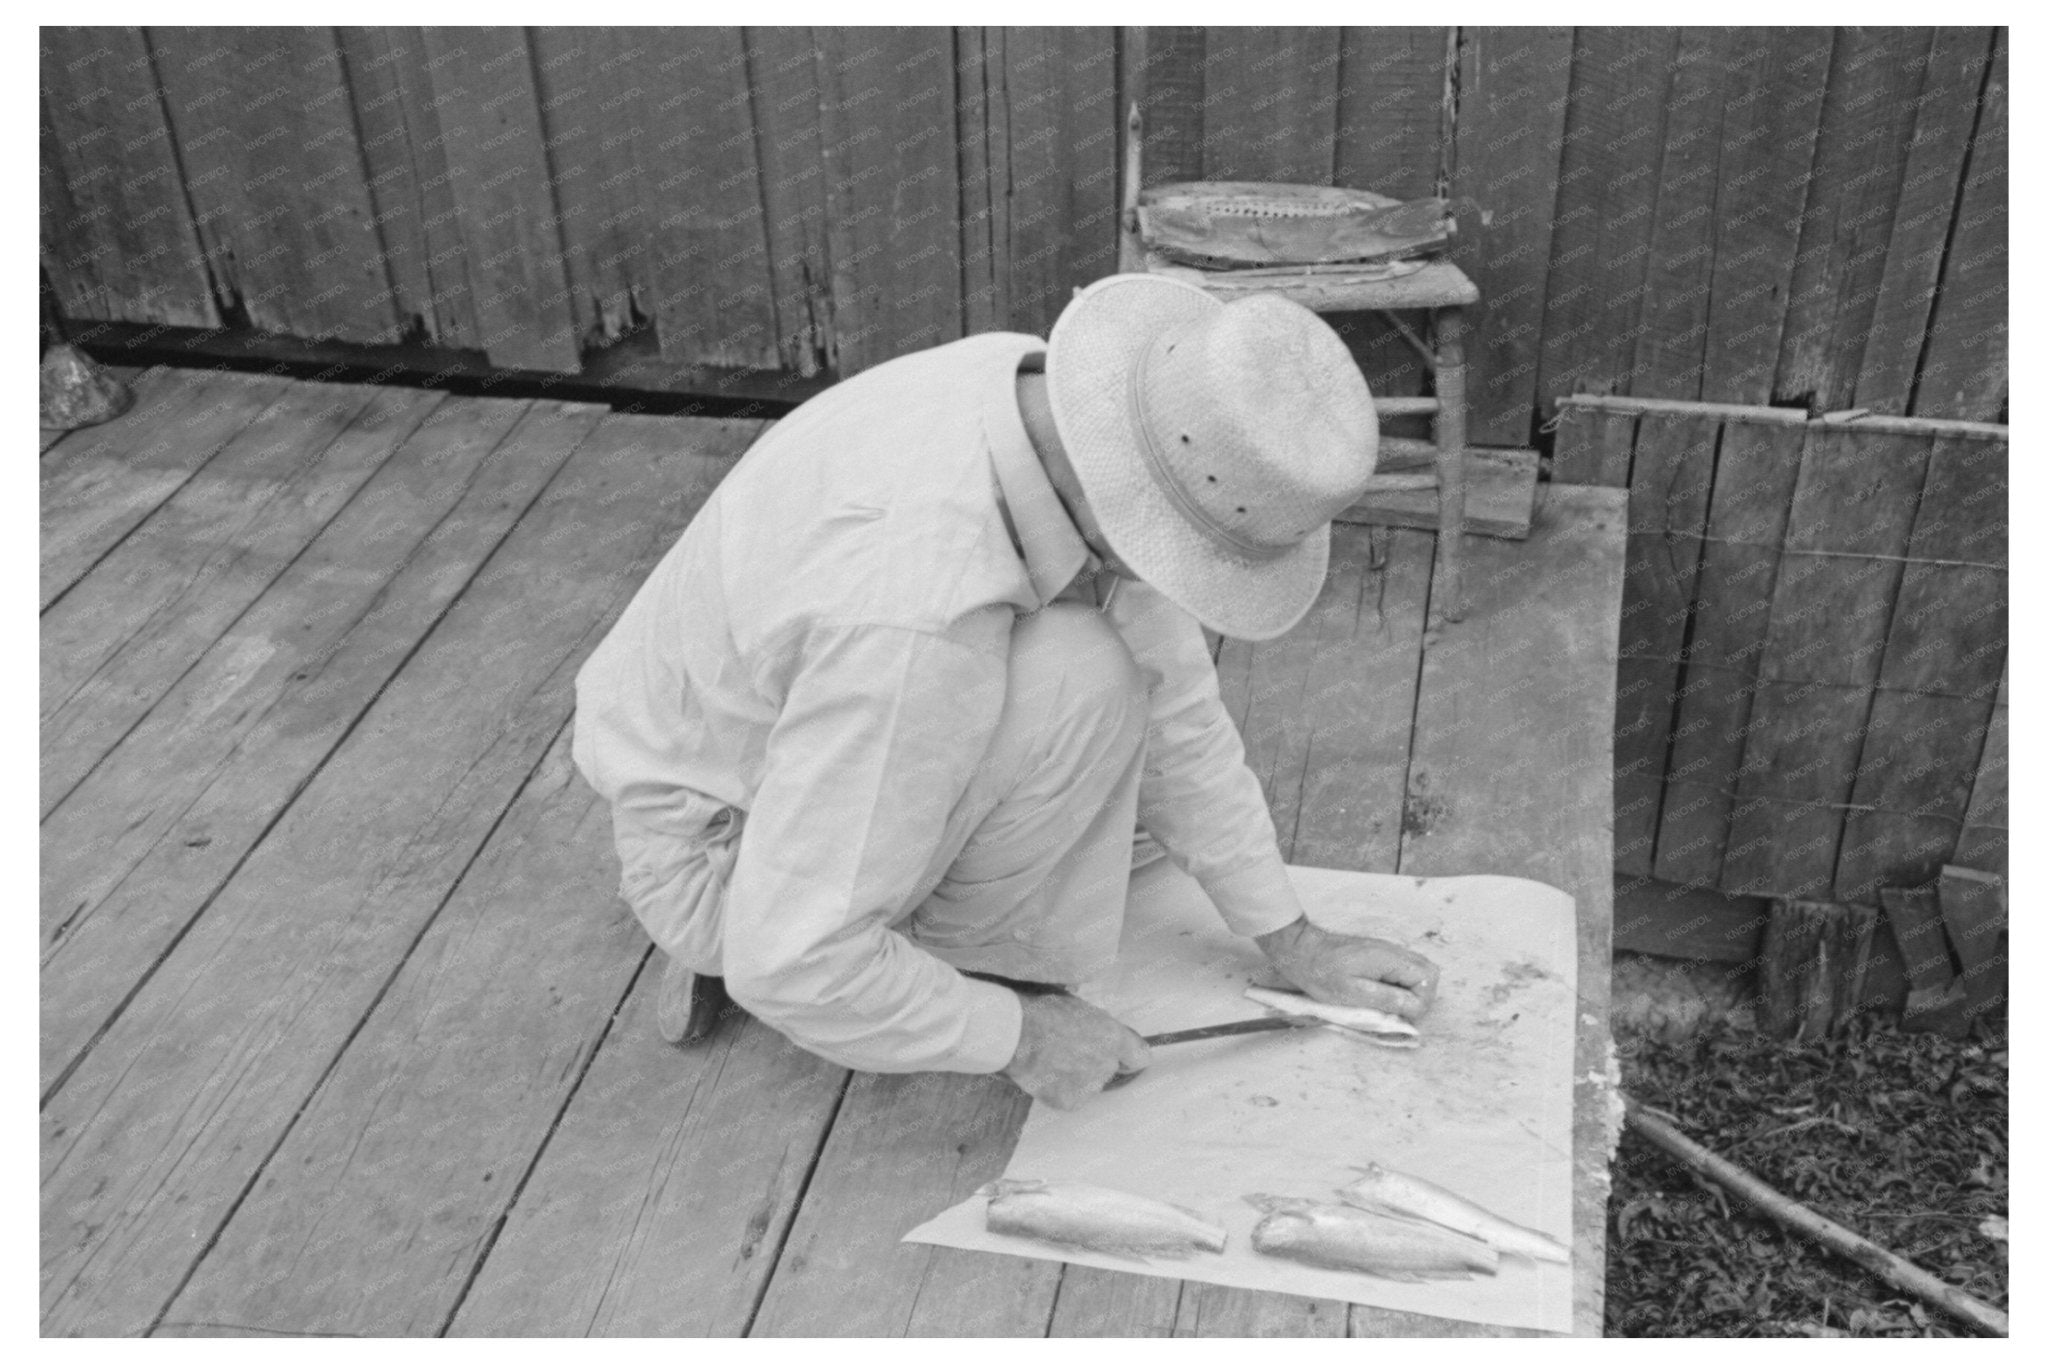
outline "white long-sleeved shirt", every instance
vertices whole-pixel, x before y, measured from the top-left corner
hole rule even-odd
[[[573,756],[581,772],[613,807],[625,899],[662,945],[694,970],[723,974],[733,997],[809,1051],[860,1070],[997,1072],[1010,1062],[1019,1037],[1021,1008],[1011,991],[963,976],[890,928],[915,910],[948,816],[989,745],[1005,694],[1007,640],[1014,618],[1090,587],[1097,564],[1045,476],[1016,406],[1016,371],[1042,363],[1042,340],[996,332],[889,361],[808,401],[761,437],[723,481],[578,674]],[[1104,610],[1150,684],[1150,715],[1138,820],[1205,890],[1232,930],[1250,937],[1284,926],[1300,915],[1264,798],[1226,711],[1200,625],[1148,585],[1125,581]],[[702,894],[702,849],[712,840],[729,873],[723,898]],[[746,812],[737,842],[706,829],[724,805]]]

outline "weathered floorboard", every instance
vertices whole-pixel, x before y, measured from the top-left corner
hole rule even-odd
[[[45,1091],[54,1084],[228,880],[268,828],[351,729],[604,410],[499,400],[460,399],[444,404],[383,468],[367,488],[184,676],[43,826],[42,1045]]]
[[[1225,639],[1218,660],[1220,690],[1246,744],[1247,762],[1265,787],[1284,857],[1296,864],[1391,873],[1396,861],[1422,626],[1434,537],[1415,531],[1369,532],[1360,527],[1335,528],[1329,579],[1311,614],[1286,637],[1261,643]],[[1374,542],[1385,536],[1385,563],[1373,565]]]
[[[346,385],[300,383],[239,434],[43,616],[41,627],[41,810],[47,813],[302,551],[434,407],[440,395]]]
[[[286,380],[218,371],[195,383],[172,371],[154,371],[139,384],[136,403],[124,416],[73,438],[41,472],[41,605],[44,609],[83,578],[90,568],[183,485],[208,460],[286,391]]]
[[[289,1331],[397,1336],[435,1335],[446,1324],[494,1232],[647,955],[645,936],[616,899],[608,807],[575,775],[566,728],[332,1071],[169,1310],[169,1318]],[[556,1246],[557,1275],[574,1254]]]
[[[1184,1282],[1174,1328],[1175,1337],[1242,1338],[1341,1338],[1346,1334],[1348,1305],[1340,1301],[1234,1288],[1195,1281]]]
[[[40,448],[37,472],[39,500],[45,500],[62,485],[73,457],[99,456],[103,461],[111,452],[125,452],[140,441],[152,422],[160,422],[175,404],[188,404],[191,400],[188,389],[213,371],[155,366],[103,365],[104,371],[129,387],[131,399],[130,409],[112,420],[71,429],[39,428]],[[143,422],[121,426],[139,413],[147,414]]]
[[[1543,1338],[1547,1333],[1527,1328],[1498,1327],[1485,1324],[1353,1304],[1350,1308],[1348,1335],[1354,1338]]]
[[[1281,639],[1254,643],[1226,639],[1219,657],[1219,683],[1245,743],[1247,763],[1262,781],[1284,859],[1293,864],[1392,873],[1399,853],[1410,738],[1435,537],[1416,531],[1334,527],[1330,568],[1322,593],[1303,621]],[[1174,1335],[1342,1335],[1345,1319],[1341,1303],[1186,1281],[1171,1326]]]
[[[846,1073],[804,1052],[755,1020],[729,1015],[716,1036],[694,1048],[674,1049],[661,1041],[653,1018],[663,959],[651,955],[515,1203],[448,1331],[451,1335],[739,1336],[751,1321],[845,1084]]]
[[[1579,1019],[1572,1074],[1605,1074],[1614,863],[1610,832],[1616,626],[1621,592],[1623,507],[1615,491],[1554,487],[1527,545],[1474,540],[1466,566],[1467,617],[1425,645],[1411,761],[1411,789],[1428,779],[1428,818],[1410,818],[1398,869],[1404,875],[1500,874],[1532,878],[1562,889],[1577,901]],[[1574,1081],[1574,1330],[1583,1336],[1602,1333],[1608,1149],[1604,1088]]]
[[[1295,831],[1303,804],[1311,751],[1325,718],[1318,710],[1313,680],[1326,646],[1348,638],[1358,629],[1366,582],[1369,535],[1350,528],[1340,536],[1333,533],[1331,573],[1316,604],[1296,627],[1277,639],[1251,644],[1235,640],[1225,641],[1224,652],[1248,651],[1248,688],[1237,716],[1248,766],[1259,778],[1285,860],[1294,861]],[[1327,686],[1340,665],[1326,662],[1323,686]],[[1405,720],[1401,757],[1405,759]]]
[[[1001,1174],[1031,1100],[1007,1080],[991,1075],[855,1075],[813,1175],[750,1334],[764,1336],[905,1336],[927,1325],[936,1334],[1043,1335],[1062,1267],[1058,1263],[901,1242],[902,1235]]]
[[[663,420],[614,416],[583,446],[433,633],[43,1111],[43,1329],[52,1334],[137,1332],[155,1321],[429,924],[570,711],[572,674],[701,499],[706,461]]]
[[[1302,769],[1288,805],[1294,817],[1283,835],[1291,864],[1391,873],[1396,865],[1434,537],[1409,530],[1387,533],[1383,565],[1371,565],[1368,537],[1347,527],[1335,530],[1330,579],[1315,610],[1336,614],[1325,647],[1311,663],[1306,695],[1318,722],[1301,751]]]
[[[1184,1285],[1181,1281],[1069,1264],[1062,1275],[1048,1335],[1057,1338],[1119,1337],[1127,1338],[1164,1338],[1172,1336]]]

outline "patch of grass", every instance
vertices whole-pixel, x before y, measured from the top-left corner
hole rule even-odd
[[[2008,1070],[2002,1026],[1959,1043],[1861,1020],[1842,1036],[1808,1044],[1784,1044],[1722,1024],[1673,1042],[1640,1041],[1622,1050],[1622,1080],[1632,1099],[1675,1116],[1682,1131],[1782,1192],[1990,1304],[2007,1307],[2007,1245],[1983,1227],[2001,1231],[2007,1212]],[[1609,1205],[1606,1334],[1620,1336],[1943,1336],[1972,1334],[1963,1324],[1769,1220],[1678,1165],[1630,1132],[1621,1140]]]

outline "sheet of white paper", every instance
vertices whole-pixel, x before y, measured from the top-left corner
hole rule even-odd
[[[984,1199],[973,1197],[908,1233],[907,1240],[1375,1305],[1488,1324],[1570,1331],[1570,1268],[1504,1255],[1496,1277],[1417,1284],[1325,1270],[1253,1252],[1249,1237],[1259,1215],[1242,1196],[1260,1192],[1332,1200],[1369,1160],[1427,1179],[1568,1245],[1572,1243],[1571,1068],[1576,987],[1574,902],[1561,891],[1532,881],[1490,876],[1428,879],[1290,867],[1309,917],[1325,927],[1401,941],[1441,967],[1440,989],[1417,1050],[1387,1049],[1328,1028],[1308,1028],[1158,1048],[1147,1073],[1069,1113],[1034,1104],[1005,1177],[1093,1183],[1178,1203],[1229,1230],[1227,1250],[1174,1261],[1121,1259],[986,1232]],[[1146,1035],[1261,1015],[1242,992],[1265,968],[1257,946],[1228,932],[1194,881],[1162,861],[1134,878],[1117,970],[1079,991]]]

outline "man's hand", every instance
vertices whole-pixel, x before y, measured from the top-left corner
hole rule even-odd
[[[1422,955],[1378,938],[1331,933],[1315,926],[1304,917],[1287,926],[1255,939],[1276,968],[1313,998],[1328,1003],[1374,1008],[1412,1020],[1421,1016],[1434,1000],[1439,968]]]
[[[1010,1064],[1001,1072],[1026,1092],[1058,1109],[1072,1109],[1100,1090],[1119,1072],[1140,1070],[1149,1064],[1149,1049],[1138,1035],[1105,1012],[1068,993],[1019,994],[1024,1014],[1019,1044]]]

